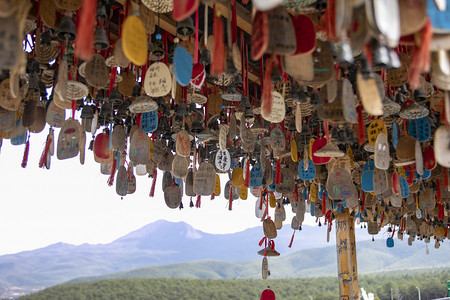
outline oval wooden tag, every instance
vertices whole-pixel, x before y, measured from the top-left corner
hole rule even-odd
[[[346,78],[345,77],[342,83],[342,97],[341,99],[344,118],[350,123],[355,124],[357,123],[357,115],[355,99],[352,86],[350,82],[347,78]]]
[[[285,148],[285,142],[286,144],[285,138],[283,133],[279,127],[274,127],[276,128],[273,128],[270,134],[270,144],[273,150],[276,151],[280,152],[284,150]]]
[[[296,50],[296,32],[295,32],[291,17],[284,7],[281,6],[267,12],[268,22],[268,29],[269,41],[265,52],[268,53],[283,55],[289,55],[293,54]]]
[[[87,62],[85,70],[85,75],[86,80],[89,85],[97,88],[101,88],[105,87],[108,83],[109,78],[108,75],[108,68],[103,57],[99,54],[94,54],[91,59]]]
[[[374,157],[375,167],[382,170],[387,170],[389,167],[390,154],[389,150],[389,146],[386,135],[382,132],[378,134],[375,145],[375,153]]]
[[[182,192],[180,188],[176,185],[172,185],[170,186],[165,188],[164,191],[164,196],[165,202],[168,207],[172,209],[174,209],[178,208],[181,202],[182,196]]]
[[[276,185],[276,189],[275,187],[276,192],[280,193],[285,194],[293,193],[295,188],[295,173],[292,169],[288,168],[282,168],[281,171],[282,180],[280,184]]]
[[[217,169],[223,172],[227,172],[230,169],[231,165],[231,156],[228,150],[226,149],[223,150],[219,149],[216,154],[215,159],[215,165]]]
[[[190,82],[193,68],[193,63],[191,54],[184,48],[178,45],[175,49],[173,61],[174,69],[174,76],[179,85],[183,86],[187,86]]]
[[[0,106],[5,109],[11,111],[17,111],[19,107],[21,100],[19,97],[13,97],[11,93],[10,86],[10,80],[9,78],[4,80],[0,83]]]
[[[146,165],[149,159],[149,146],[148,137],[146,133],[139,127],[134,133],[131,138],[130,143],[129,157],[131,161],[137,164],[141,164]]]
[[[435,156],[437,163],[446,168],[450,168],[450,130],[444,126],[440,126],[436,131],[435,133],[434,140],[434,146]]]
[[[328,193],[328,197],[335,200],[340,199],[347,199],[354,198],[357,194],[356,188],[353,183],[352,177],[348,171],[342,168],[335,168],[329,173],[326,186]]]
[[[375,147],[377,138],[380,133],[384,133],[387,138],[387,134],[388,136],[387,129],[385,123],[381,120],[379,119],[375,119],[377,120],[372,121],[368,127],[368,137],[369,145],[373,147]]]
[[[371,115],[378,116],[383,115],[383,106],[382,101],[377,85],[375,78],[370,77],[367,79],[364,78],[362,74],[359,72],[357,74],[357,86],[361,99],[365,111]]]
[[[241,200],[247,200],[248,195],[248,191],[247,187],[243,186],[242,185],[239,189],[239,196]]]
[[[252,187],[258,187],[262,186],[263,177],[264,177],[263,171],[259,162],[257,162],[253,167],[250,172],[250,181],[249,185]]]
[[[147,59],[148,51],[147,40],[147,36],[145,28],[140,18],[133,15],[129,15],[126,19],[123,25],[122,30],[122,48],[125,56],[134,64],[138,66],[142,66],[146,63]]]
[[[232,179],[231,179],[233,186],[238,187],[242,186],[244,183],[243,173],[243,169],[241,168],[234,168],[232,174]]]
[[[72,158],[78,155],[79,151],[80,139],[80,126],[78,126],[77,121],[71,118],[66,120],[62,126],[61,130],[58,137],[57,150],[57,158],[60,160]]]
[[[149,96],[154,97],[162,97],[166,95],[171,91],[172,83],[172,77],[169,69],[166,64],[160,62],[156,62],[151,65],[148,69],[145,76],[144,83],[144,87],[145,91]]]
[[[176,142],[176,153],[180,156],[185,157],[189,157],[190,155],[190,149],[191,151],[189,135],[186,130],[181,130],[177,133]]]
[[[184,178],[187,176],[188,172],[189,165],[189,161],[187,157],[183,157],[178,155],[175,155],[173,160],[172,163],[172,173],[174,177],[179,178]]]
[[[127,195],[128,187],[128,176],[126,168],[123,165],[119,167],[116,177],[116,193],[120,196],[125,196]]]
[[[286,111],[284,99],[282,95],[278,92],[274,91],[272,91],[272,110],[267,114],[262,111],[261,116],[267,121],[274,123],[279,123],[284,120]]]
[[[215,170],[213,165],[209,163],[202,162],[199,167],[198,171],[194,173],[193,189],[196,195],[200,195],[207,196],[213,194],[215,186]]]
[[[271,219],[268,218],[263,221],[263,229],[265,237],[270,238],[268,239],[273,239],[277,237],[277,232],[275,224]]]
[[[171,171],[174,157],[171,150],[167,147],[165,149],[161,160],[157,165],[160,170],[167,171]]]

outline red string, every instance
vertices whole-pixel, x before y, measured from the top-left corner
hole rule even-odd
[[[194,59],[194,63],[198,63],[198,46],[199,40],[198,42],[199,34],[199,9],[197,8],[195,15],[195,48]]]

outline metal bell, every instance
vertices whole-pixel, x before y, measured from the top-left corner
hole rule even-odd
[[[183,20],[184,21],[177,22],[177,26],[176,31],[178,35],[185,36],[185,37],[193,35],[195,33],[195,29],[194,24],[192,17],[189,17]]]
[[[106,118],[108,117],[112,114],[113,110],[111,104],[109,102],[105,101],[101,107],[100,109],[99,116],[104,117],[102,118]]]
[[[414,90],[414,100],[420,102],[426,100],[426,96],[423,90],[424,89],[418,88]]]
[[[109,96],[108,101],[111,105],[120,105],[122,102],[122,96],[119,91],[117,87],[114,87],[111,92]]]
[[[234,75],[238,74],[238,71],[235,66],[233,60],[233,58],[229,56],[227,56],[226,61],[226,73],[230,75]]]
[[[99,103],[103,101],[104,99],[104,91],[105,90],[102,89],[98,90],[97,94],[94,100],[95,103]]]
[[[291,132],[295,132],[296,130],[295,118],[292,118],[289,123],[287,129],[287,130]]]
[[[165,54],[163,42],[160,40],[156,40],[153,44],[151,48],[151,50],[150,54],[159,58],[164,58]]]
[[[40,93],[39,82],[39,81],[38,77],[36,73],[31,73],[29,79],[28,85],[29,83],[28,92],[31,93]]]
[[[140,91],[141,89],[139,85],[137,84],[135,84],[134,88],[133,86],[132,97],[136,97],[140,96]]]
[[[204,65],[205,66],[209,65],[211,61],[211,55],[210,51],[206,48],[202,48],[200,56],[200,63]]]
[[[322,103],[319,93],[315,90],[314,90],[311,95],[310,102],[311,105],[316,106],[316,107],[321,105]]]
[[[100,28],[96,28],[94,40],[94,48],[98,50],[104,50],[108,48],[109,46],[109,41],[106,32],[104,28],[98,27]]]
[[[51,34],[50,30],[46,30],[41,34],[40,43],[43,46],[51,46]]]
[[[74,41],[76,38],[76,28],[75,24],[70,17],[65,16],[61,21],[60,25],[57,31],[57,36],[60,40],[65,41]]]
[[[247,109],[251,109],[251,105],[249,99],[246,95],[242,94],[241,99],[241,101],[239,105],[239,110],[242,111],[246,111]]]
[[[280,71],[278,67],[274,66],[271,77],[271,79],[273,83],[277,83],[277,82],[281,81],[281,75]]]
[[[389,67],[390,63],[390,55],[388,50],[386,46],[379,44],[376,40],[372,40],[371,46],[370,47],[372,51],[373,66],[377,68],[385,68]]]
[[[195,120],[192,124],[192,126],[190,130],[193,134],[197,134],[201,132],[202,132],[203,128],[201,127],[203,127],[203,123],[201,121],[197,120]]]
[[[90,106],[84,106],[81,111],[81,115],[80,115],[82,126],[84,127],[85,131],[90,132],[92,127],[92,121],[94,117],[94,112],[92,107]]]
[[[97,11],[97,19],[99,20],[103,20],[103,21],[108,19],[108,14],[106,8],[106,6],[104,5],[100,5]]]
[[[250,122],[254,121],[254,114],[252,109],[250,108],[246,108],[248,109],[245,109],[244,113],[244,117],[246,121],[246,122]]]
[[[234,76],[233,81],[233,86],[236,87],[241,87],[243,85],[243,81],[242,80],[241,74],[236,74],[238,75]]]
[[[116,117],[116,119],[123,119],[127,117],[128,107],[130,106],[131,102],[131,101],[129,98],[127,99],[121,103],[117,110]]]
[[[339,64],[345,66],[352,64],[353,64],[354,60],[352,50],[350,44],[346,41],[342,41],[339,50],[337,57],[338,61]]]
[[[182,117],[187,117],[189,115],[187,109],[187,107],[185,103],[181,103],[176,109],[175,112],[176,116],[180,119],[184,118]]]

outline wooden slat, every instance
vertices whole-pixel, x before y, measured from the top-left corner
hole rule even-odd
[[[344,214],[337,214],[336,219],[336,241],[337,259],[338,273],[340,300],[348,300],[353,299],[352,294],[352,279],[350,265],[350,250],[349,227],[349,216],[348,212]]]
[[[359,299],[359,288],[358,281],[357,260],[356,250],[355,233],[355,221],[354,217],[349,216],[349,229],[350,251],[350,265],[352,280],[353,299]]]

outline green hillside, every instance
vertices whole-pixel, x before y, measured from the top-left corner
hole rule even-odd
[[[303,299],[309,299],[308,294],[315,299],[326,300],[337,299],[338,291],[337,277],[328,277],[293,279],[259,280],[247,279],[225,280],[175,279],[117,279],[61,285],[46,289],[35,294],[18,298],[22,300],[49,300],[90,299],[103,300],[118,299],[122,300],[133,299],[194,299],[198,300],[221,299],[259,299],[261,292],[269,285],[275,292],[278,300]],[[417,299],[417,291],[416,286],[420,286],[422,299],[432,299],[446,296],[446,282],[450,277],[450,269],[443,269],[429,272],[391,275],[386,274],[370,275],[362,275],[359,279],[359,286],[364,288],[366,292],[373,292],[378,300],[391,299],[391,286],[393,291],[394,299]]]

